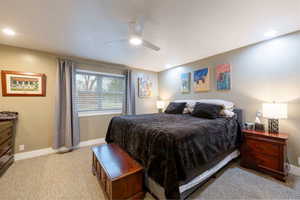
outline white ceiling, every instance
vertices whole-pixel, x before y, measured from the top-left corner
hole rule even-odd
[[[18,33],[13,37],[0,34],[0,43],[68,55],[129,65],[130,66],[154,71],[158,71],[220,53],[267,39],[263,34],[268,31],[274,29],[278,31],[278,35],[289,33],[300,29],[300,0],[182,0],[21,0],[1,0],[0,9],[0,29],[10,27]],[[161,47],[159,52],[152,51],[143,47],[133,47],[126,43],[117,43],[107,44],[107,42],[124,38],[128,33],[127,22],[141,17],[145,19],[145,27],[144,38]]]

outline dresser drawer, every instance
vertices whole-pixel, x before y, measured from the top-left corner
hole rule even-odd
[[[11,121],[4,121],[0,122],[0,135],[2,131],[8,128],[11,128],[13,126],[13,122]]]
[[[246,139],[246,144],[250,151],[254,151],[254,152],[266,154],[266,155],[277,156],[280,154],[280,145],[276,144],[277,143],[272,143],[265,141],[250,139]]]
[[[12,160],[13,155],[12,150],[9,150],[9,151],[5,153],[5,154],[0,157],[0,168],[2,168],[11,158]]]
[[[12,128],[7,128],[9,129],[6,129],[1,132],[0,133],[0,144],[7,140],[8,138],[12,136]]]
[[[4,142],[1,144],[0,145],[0,156],[6,152],[6,151],[12,147],[13,142],[11,138],[8,139]]]

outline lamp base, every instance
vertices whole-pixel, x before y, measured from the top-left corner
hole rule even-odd
[[[278,134],[279,132],[279,120],[277,119],[268,119],[268,129],[269,133],[274,133]]]

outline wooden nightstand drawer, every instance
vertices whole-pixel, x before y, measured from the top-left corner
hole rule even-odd
[[[250,156],[255,160],[256,166],[259,167],[263,168],[270,169],[278,171],[280,170],[280,164],[278,158],[271,156],[269,156],[261,154],[255,153],[250,154]]]
[[[246,139],[246,144],[249,149],[250,147],[250,151],[255,151],[253,152],[261,153],[273,156],[278,156],[280,153],[280,146],[277,144],[272,143],[264,141],[251,139]]]

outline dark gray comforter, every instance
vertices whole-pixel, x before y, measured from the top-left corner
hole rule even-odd
[[[204,167],[207,166],[225,153],[234,149],[239,145],[241,137],[240,129],[237,121],[232,118],[218,118],[213,120],[194,117],[190,115],[170,114],[148,114],[146,115],[136,115],[115,117],[111,120],[106,137],[107,143],[115,143],[119,145],[144,166],[148,175],[163,187],[167,198],[180,198],[179,190],[179,186],[190,180],[203,171]]]

